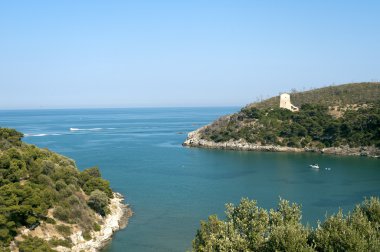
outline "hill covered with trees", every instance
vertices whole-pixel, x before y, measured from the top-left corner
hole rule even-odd
[[[370,155],[375,156],[380,154],[380,83],[357,83],[326,87],[309,91],[291,94],[291,102],[301,109],[296,113],[279,107],[279,97],[274,97],[259,103],[253,103],[243,108],[237,113],[220,118],[214,122],[190,134],[184,145],[204,147],[216,147],[221,146],[225,148],[238,149],[236,142],[253,146],[279,146],[279,150],[293,150],[337,152],[336,154],[345,154],[344,150],[350,154]]]
[[[226,204],[226,220],[221,220],[215,215],[209,217],[207,221],[203,221],[193,241],[193,251],[201,252],[222,251],[318,251],[380,251],[380,203],[379,198],[371,197],[355,207],[351,213],[344,215],[341,210],[336,214],[329,216],[314,229],[301,224],[301,209],[299,205],[280,199],[277,209],[266,210],[257,206],[257,202],[246,199],[242,199],[239,205]]]
[[[93,235],[100,230],[106,218],[111,212],[111,202],[116,195],[112,192],[108,181],[102,179],[98,167],[90,168],[81,172],[76,168],[75,161],[45,149],[40,149],[33,145],[26,144],[21,141],[23,134],[12,129],[0,128],[0,251],[8,251],[11,245],[14,251],[17,247],[21,251],[55,251],[55,248],[71,248],[74,241],[69,237],[74,233],[78,233],[86,240],[91,240]],[[48,238],[41,239],[46,233],[50,234]]]

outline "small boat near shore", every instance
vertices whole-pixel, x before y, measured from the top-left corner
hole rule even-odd
[[[319,169],[319,165],[315,163],[315,164],[308,165],[310,166],[310,167],[315,169]]]

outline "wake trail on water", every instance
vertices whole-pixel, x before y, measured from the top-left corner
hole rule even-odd
[[[36,137],[51,136],[59,136],[63,134],[54,133],[50,134],[40,133],[32,134],[34,133],[27,133],[23,135],[25,136],[23,137]]]
[[[70,128],[70,131],[98,131],[104,129],[102,128]]]
[[[57,133],[26,133],[25,132],[24,137],[36,137],[53,136],[58,136],[68,134],[66,133],[61,133],[63,134]],[[71,132],[82,131],[92,131],[109,130],[114,130],[117,128],[102,128],[99,127],[95,128],[69,128],[70,133]]]
[[[72,127],[70,128],[69,129],[70,132],[75,132],[82,131],[80,132],[87,131],[95,131],[110,130],[115,130],[118,128],[103,128],[99,127],[91,128],[75,128]]]

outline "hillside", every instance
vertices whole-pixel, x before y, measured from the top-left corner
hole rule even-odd
[[[109,239],[113,231],[119,228],[119,222],[127,213],[126,207],[121,202],[121,196],[112,192],[108,181],[102,179],[98,167],[90,168],[80,172],[76,167],[74,161],[51,151],[21,142],[22,134],[12,129],[0,128],[0,245],[1,251],[79,251],[83,249],[87,251],[94,251],[100,247],[105,240]],[[109,226],[111,221],[116,219],[117,226]],[[107,227],[112,229],[107,231]]]
[[[197,147],[220,148],[243,150],[288,151],[298,152],[303,151],[318,151],[335,154],[376,156],[380,155],[380,83],[358,83],[333,86],[291,94],[291,102],[300,108],[300,112],[293,112],[279,107],[279,96],[271,98],[262,102],[250,104],[237,113],[222,117],[211,124],[190,133],[184,145]]]
[[[366,82],[364,83],[354,83],[346,84],[335,86],[329,86],[311,90],[303,92],[291,92],[291,100],[294,105],[300,107],[304,104],[310,103],[311,104],[318,104],[326,106],[335,106],[344,107],[347,105],[372,103],[378,101],[380,96],[380,82],[372,82],[370,83]],[[279,96],[275,96],[264,101],[247,105],[246,108],[256,107],[261,109],[266,108],[274,108],[278,107],[279,101]]]

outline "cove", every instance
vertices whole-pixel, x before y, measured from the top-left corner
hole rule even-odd
[[[146,108],[142,109],[86,109],[64,110],[30,110],[0,111],[0,127],[12,127],[26,134],[24,141],[45,147],[74,159],[80,169],[98,165],[104,177],[109,180],[113,189],[123,194],[135,213],[126,229],[117,232],[112,241],[103,251],[184,251],[190,248],[192,240],[201,220],[212,214],[217,214],[222,218],[226,202],[238,203],[242,196],[257,200],[259,206],[267,208],[275,207],[280,197],[302,204],[303,222],[315,226],[318,219],[323,220],[326,213],[330,214],[338,211],[339,207],[349,211],[366,196],[380,196],[380,160],[361,157],[347,157],[323,155],[310,153],[284,153],[244,152],[187,148],[181,146],[188,132],[207,124],[223,115],[236,112],[239,108]],[[308,167],[313,163],[318,163],[321,168],[317,170]]]

